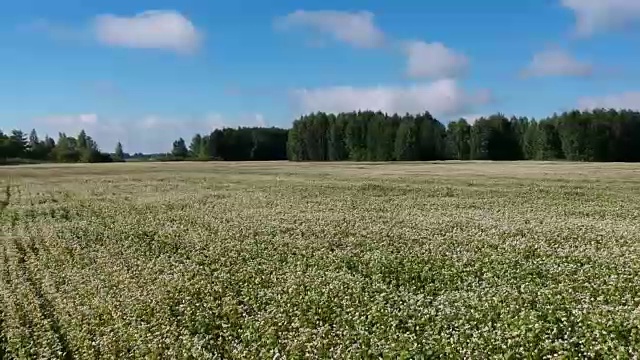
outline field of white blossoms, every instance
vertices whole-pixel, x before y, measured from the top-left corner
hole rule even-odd
[[[0,167],[0,358],[150,358],[179,359],[235,358],[239,359],[346,358],[630,358],[640,353],[640,165],[547,163],[487,163],[453,162],[428,164],[188,163]]]

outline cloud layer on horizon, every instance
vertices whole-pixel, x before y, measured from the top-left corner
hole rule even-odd
[[[361,110],[371,110],[389,113],[419,113],[428,111],[435,116],[456,116],[472,110],[474,106],[488,104],[491,100],[491,94],[487,89],[474,93],[467,93],[454,79],[443,79],[429,83],[423,83],[406,86],[386,86],[364,87],[340,86],[310,89],[298,89],[292,94],[294,107],[302,113],[321,111],[333,113]]]
[[[621,93],[598,96],[587,96],[583,97],[578,100],[578,108],[585,110],[590,110],[599,108],[610,109],[615,109],[619,110],[623,109],[640,111],[640,91],[630,91]]]

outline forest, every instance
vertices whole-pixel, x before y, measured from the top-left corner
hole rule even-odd
[[[557,114],[539,121],[525,117],[506,117],[500,114],[478,119],[472,124],[463,119],[444,125],[427,112],[417,115],[389,115],[372,111],[344,113],[336,115],[321,113],[310,114],[295,121],[289,133],[288,159],[298,161],[406,161],[455,160],[559,160],[605,162],[613,161],[626,162],[640,161],[640,113],[626,110],[621,111],[600,109],[586,112],[574,111]]]
[[[287,159],[286,147],[288,131],[284,129],[272,128],[227,128],[214,130],[210,135],[195,135],[188,146],[183,138],[174,141],[172,146],[168,144],[171,150],[167,153],[158,154],[126,153],[123,148],[122,144],[118,141],[114,151],[109,153],[101,151],[97,143],[83,130],[75,137],[60,132],[57,141],[47,135],[41,140],[34,128],[28,136],[22,130],[13,130],[8,135],[0,131],[0,164],[14,164],[48,162],[73,163],[80,162],[90,163],[132,160],[148,160],[169,161],[192,160],[221,160],[238,161],[283,160]]]
[[[174,141],[171,152],[169,156],[174,159],[216,160],[241,161],[287,160],[287,148],[288,130],[278,128],[243,127],[235,129],[231,128],[217,129],[207,135],[198,134],[194,135],[188,148],[183,138]]]
[[[168,153],[150,155],[125,153],[120,142],[113,152],[104,152],[84,130],[75,137],[59,132],[57,141],[48,136],[40,139],[35,129],[28,135],[18,129],[6,134],[0,131],[0,163],[41,162],[106,162],[130,160],[162,160],[166,161],[195,160],[253,161],[270,160],[315,161],[419,161],[442,160],[555,160],[609,162],[640,162],[640,113],[635,111],[598,109],[591,111],[571,111],[538,120],[521,117],[508,117],[498,114],[478,119],[472,123],[462,119],[444,125],[427,112],[415,115],[389,115],[381,112],[363,111],[335,114],[319,112],[306,115],[294,121],[291,129],[249,127],[216,129],[209,134],[194,134],[189,144],[181,137],[168,146]]]

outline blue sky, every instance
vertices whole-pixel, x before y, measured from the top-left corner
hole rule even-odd
[[[640,108],[640,71],[636,66],[640,53],[640,0],[548,0],[348,1],[276,1],[238,0],[231,2],[185,0],[139,1],[25,0],[4,4],[0,17],[0,128],[38,129],[41,134],[74,133],[85,127],[105,150],[110,150],[119,139],[129,151],[167,151],[173,139],[223,126],[268,125],[288,127],[298,114],[314,111],[338,112],[365,108],[402,113],[428,110],[443,122],[463,116],[471,118],[496,112],[539,117],[567,109],[597,107]]]

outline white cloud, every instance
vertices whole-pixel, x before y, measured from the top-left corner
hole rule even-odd
[[[578,35],[585,36],[593,35],[594,33],[602,31],[620,29],[635,22],[640,22],[640,1],[636,0],[561,0],[561,4],[574,12],[576,19],[576,26],[575,30]]]
[[[334,113],[361,110],[378,110],[389,113],[419,113],[427,111],[436,116],[452,116],[463,113],[473,106],[488,103],[491,99],[490,92],[486,90],[473,94],[466,93],[453,79],[443,79],[431,83],[417,84],[404,87],[394,86],[360,87],[342,86],[314,89],[303,89],[293,92],[293,99],[296,107],[303,113],[321,111]]]
[[[404,44],[404,50],[408,58],[407,67],[407,72],[409,76],[416,78],[448,78],[457,76],[465,72],[469,64],[469,60],[464,54],[458,53],[438,42],[430,43],[426,43],[422,41],[409,41]]]
[[[640,111],[640,91],[636,92],[628,92],[603,96],[585,97],[578,100],[578,106],[582,109],[589,110],[597,108],[614,109],[627,109]]]
[[[176,11],[155,10],[143,12],[132,17],[122,17],[110,14],[97,16],[94,21],[95,33],[98,41],[106,45],[134,48],[144,48],[163,49],[183,53],[191,53],[197,50],[201,44],[202,35],[196,28],[191,21]]]
[[[532,61],[524,71],[525,76],[541,77],[548,76],[574,76],[578,77],[591,75],[593,71],[593,66],[588,63],[580,61],[564,50],[556,49],[548,49],[534,54]]]
[[[184,138],[188,144],[195,133],[207,134],[217,128],[245,126],[267,126],[263,114],[244,115],[237,118],[231,118],[225,117],[220,114],[212,113],[199,118],[170,118],[154,115],[150,115],[134,119],[126,119],[112,120],[90,113],[84,114],[48,116],[35,119],[26,128],[35,128],[42,138],[47,134],[57,140],[59,132],[63,132],[70,136],[75,136],[83,129],[97,142],[102,151],[113,151],[117,142],[121,141],[126,152],[142,152],[153,153],[170,151],[172,142],[180,137]]]
[[[354,46],[362,48],[373,48],[382,45],[385,37],[383,32],[375,25],[373,13],[366,11],[353,12],[335,11],[330,10],[312,11],[298,10],[283,17],[276,19],[275,23],[276,27],[284,30],[300,27],[306,27],[320,33],[328,34],[336,40],[348,43]]]

